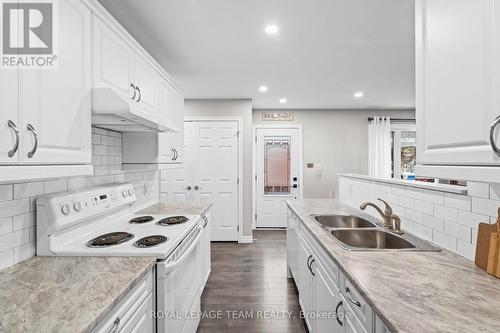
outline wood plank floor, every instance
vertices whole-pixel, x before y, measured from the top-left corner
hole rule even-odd
[[[300,317],[300,309],[296,292],[293,283],[287,280],[286,261],[286,231],[254,231],[254,244],[241,244],[226,242],[212,242],[212,269],[210,277],[202,297],[202,310],[206,315],[211,314],[217,318],[202,318],[198,329],[198,333],[225,332],[257,332],[262,333],[271,332],[275,333],[302,332],[308,332],[304,322]]]

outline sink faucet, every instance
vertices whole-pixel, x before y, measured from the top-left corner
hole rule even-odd
[[[385,228],[397,234],[404,234],[401,230],[401,220],[399,216],[393,213],[392,207],[385,201],[379,198],[376,198],[385,204],[385,213],[375,204],[370,202],[361,203],[360,208],[361,210],[365,210],[367,206],[370,206],[377,210],[378,213],[382,216],[384,223],[384,228]]]

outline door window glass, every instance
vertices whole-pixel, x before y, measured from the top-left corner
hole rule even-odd
[[[264,138],[264,195],[274,195],[279,194],[286,195],[290,194],[290,171],[291,167],[290,152],[290,139]]]

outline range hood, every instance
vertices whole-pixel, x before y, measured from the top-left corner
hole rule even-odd
[[[164,132],[171,131],[170,128],[151,119],[151,115],[143,110],[141,104],[127,99],[116,93],[113,89],[106,87],[96,87],[92,89],[92,125],[102,128],[120,132]]]

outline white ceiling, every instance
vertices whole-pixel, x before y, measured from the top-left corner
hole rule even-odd
[[[146,0],[99,0],[136,39],[158,60],[183,88],[187,98],[252,98],[255,108],[414,108],[414,0]],[[277,36],[266,35],[263,30],[268,23],[275,23],[281,28]],[[264,83],[270,89],[264,94],[259,92],[258,87]],[[364,97],[360,99],[352,98],[355,91],[364,91]],[[283,96],[289,101],[285,105],[277,103]]]

